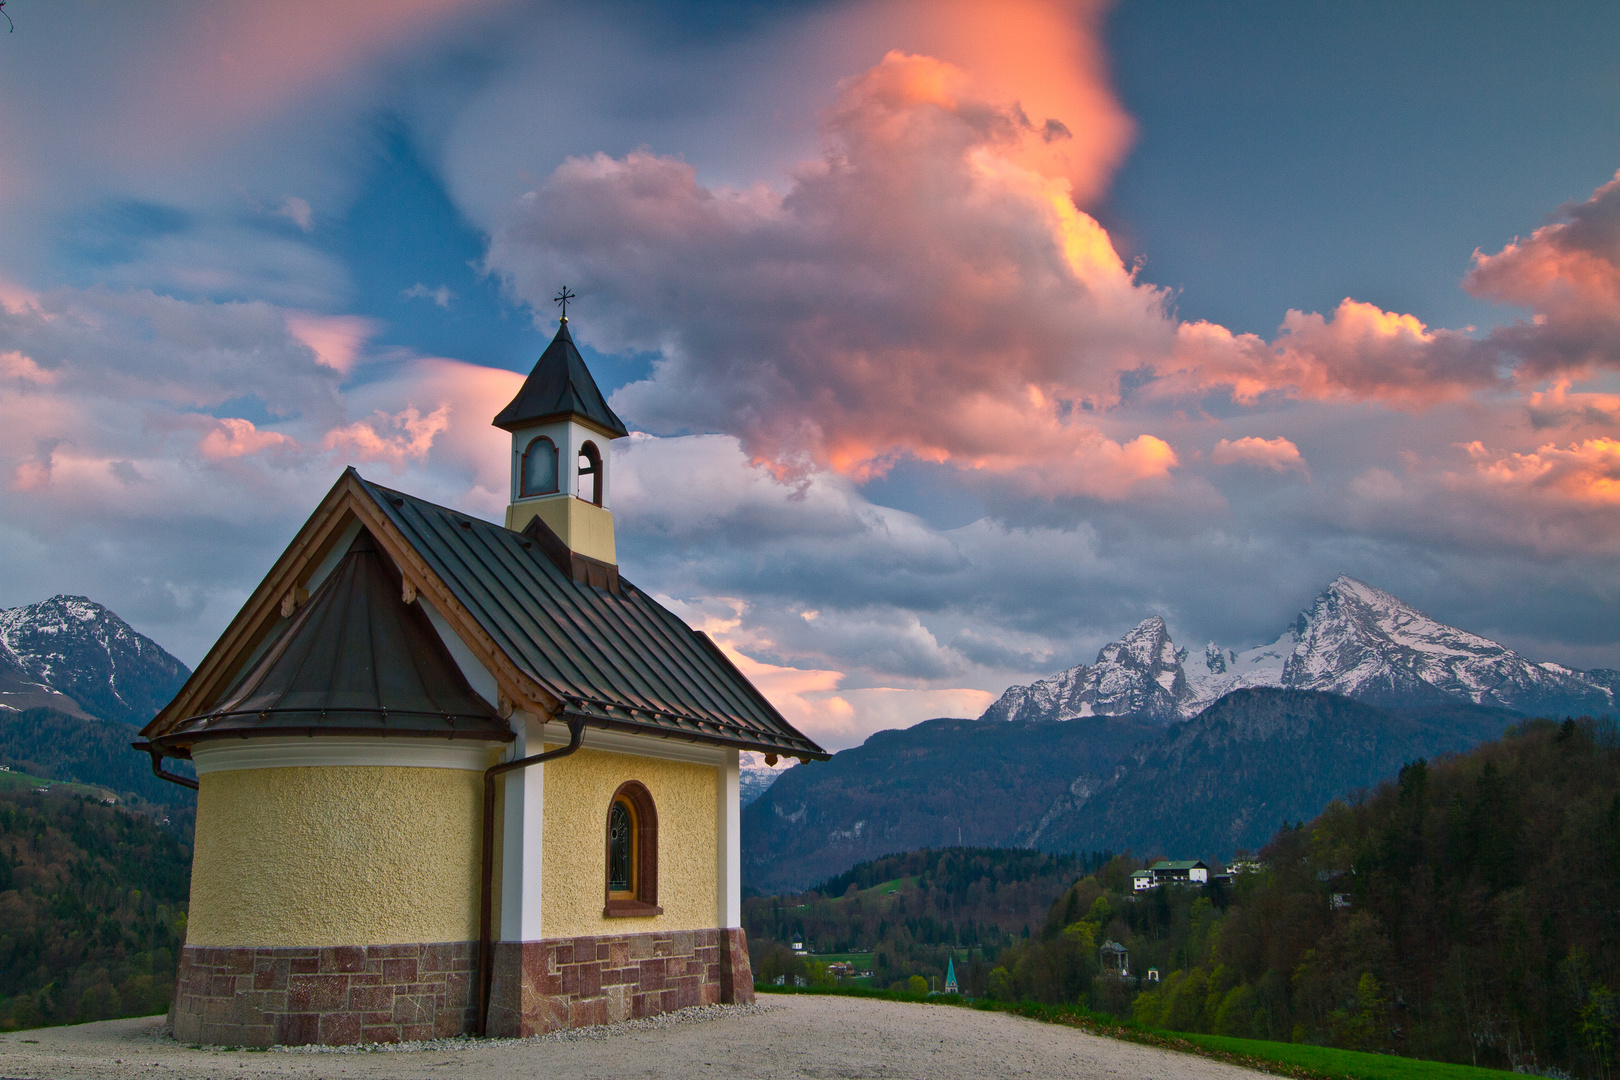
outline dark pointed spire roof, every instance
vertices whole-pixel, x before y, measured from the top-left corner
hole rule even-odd
[[[517,395],[493,420],[493,425],[511,431],[523,425],[570,417],[577,417],[608,433],[614,438],[627,436],[627,428],[608,405],[573,341],[564,318],[554,339],[542,354]]]
[[[469,686],[420,606],[403,602],[401,581],[363,528],[346,555],[250,670],[231,690],[201,713],[180,722],[164,739],[189,743],[211,736],[262,734],[375,734],[511,740],[511,730]]]

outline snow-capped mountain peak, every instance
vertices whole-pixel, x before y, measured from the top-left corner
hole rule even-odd
[[[1305,616],[1305,628],[1283,674],[1283,686],[1332,691],[1380,704],[1403,704],[1439,697],[1522,710],[1595,711],[1613,708],[1613,694],[1573,670],[1536,663],[1485,637],[1448,626],[1384,591],[1342,574],[1318,596]]]
[[[1039,719],[1066,720],[1095,715],[1137,715],[1173,719],[1178,715],[1177,703],[1188,691],[1182,662],[1186,654],[1176,649],[1163,618],[1154,616],[1142,621],[1121,639],[1103,646],[1093,665],[1080,665],[1030,685],[1011,687],[983,716],[990,719]]]
[[[1223,649],[1212,641],[1190,665],[1185,650],[1177,650],[1162,619],[1154,615],[1100,651],[1095,665],[1081,665],[1030,685],[1012,687],[984,714],[987,719],[1030,718],[1064,720],[1093,715],[1140,715],[1168,721],[1190,717],[1231,691],[1252,687],[1275,687],[1334,692],[1380,705],[1409,706],[1453,699],[1521,711],[1553,713],[1613,712],[1616,694],[1602,673],[1587,674],[1558,664],[1533,662],[1490,639],[1446,625],[1384,591],[1342,573],[1271,642],[1242,651]]]

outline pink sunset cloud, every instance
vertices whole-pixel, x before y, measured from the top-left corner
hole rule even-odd
[[[1474,460],[1478,477],[1501,490],[1521,493],[1532,498],[1552,497],[1595,506],[1620,506],[1620,438],[1593,438],[1563,446],[1547,443],[1528,453],[1493,451],[1480,442],[1471,443],[1465,448]]]
[[[215,421],[205,435],[199,440],[198,449],[203,456],[213,462],[271,451],[299,449],[296,441],[279,432],[259,430],[251,421],[241,418],[226,418]]]
[[[1527,380],[1560,375],[1578,376],[1597,370],[1620,371],[1620,175],[1597,189],[1586,201],[1561,207],[1558,215],[1567,219],[1536,229],[1529,238],[1516,240],[1492,256],[1476,252],[1473,267],[1463,284],[1471,293],[1496,302],[1530,308],[1533,316],[1492,333],[1490,341],[1510,359],[1521,363],[1520,375]]]
[[[1101,196],[1132,143],[1136,126],[1113,92],[1108,59],[1102,44],[1102,22],[1112,4],[1106,0],[998,0],[992,18],[979,0],[903,0],[840,11],[838,17],[850,24],[843,30],[873,41],[904,41],[909,51],[924,53],[972,73],[976,81],[1003,94],[1038,137],[1022,141],[1007,152],[1014,161],[1033,172],[1066,180],[1072,197],[1083,207]]]
[[[372,320],[353,316],[332,316],[303,312],[291,312],[286,316],[288,331],[311,350],[318,362],[344,375],[352,371],[364,343],[376,330]]]
[[[1279,472],[1294,470],[1307,471],[1305,462],[1297,446],[1288,439],[1280,437],[1269,439],[1254,437],[1244,437],[1235,440],[1221,439],[1212,450],[1211,459],[1217,465],[1248,464]]]
[[[369,418],[329,431],[322,442],[322,448],[359,463],[385,463],[397,474],[403,471],[409,461],[424,461],[431,449],[435,438],[449,426],[450,407],[443,404],[424,417],[415,405],[408,405],[405,409],[392,415],[378,411]]]

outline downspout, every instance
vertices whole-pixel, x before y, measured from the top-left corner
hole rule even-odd
[[[149,753],[151,757],[152,767],[154,775],[160,778],[185,787],[195,791],[199,789],[199,781],[165,771],[161,766],[161,762],[164,755],[161,749],[147,742],[131,743],[132,748],[136,750]]]
[[[584,718],[572,717],[567,719],[570,735],[567,746],[492,766],[484,774],[480,931],[478,976],[480,981],[480,991],[477,1034],[486,1035],[492,984],[492,913],[495,780],[497,776],[572,754],[581,747],[584,725]]]

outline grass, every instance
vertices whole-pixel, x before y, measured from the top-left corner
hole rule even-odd
[[[974,1008],[985,1011],[1001,1011],[1046,1022],[1076,1027],[1089,1033],[1220,1060],[1227,1063],[1300,1080],[1502,1080],[1511,1074],[1498,1070],[1390,1055],[1359,1052],[1319,1046],[1145,1029],[1072,1005],[1052,1006],[1029,1001],[1016,1003],[964,998],[960,995],[924,994],[846,986],[834,988],[770,986],[756,985],[756,992],[774,994],[822,994]]]
[[[113,793],[106,789],[83,784],[46,779],[15,771],[0,771],[0,791],[29,790],[49,790],[87,796],[100,800],[112,797]]]
[[[1317,1076],[1352,1078],[1356,1080],[1501,1080],[1503,1071],[1464,1065],[1303,1044],[1283,1043],[1211,1035],[1164,1032],[1164,1035],[1187,1041],[1203,1048],[1239,1058],[1248,1057],[1300,1067]]]

